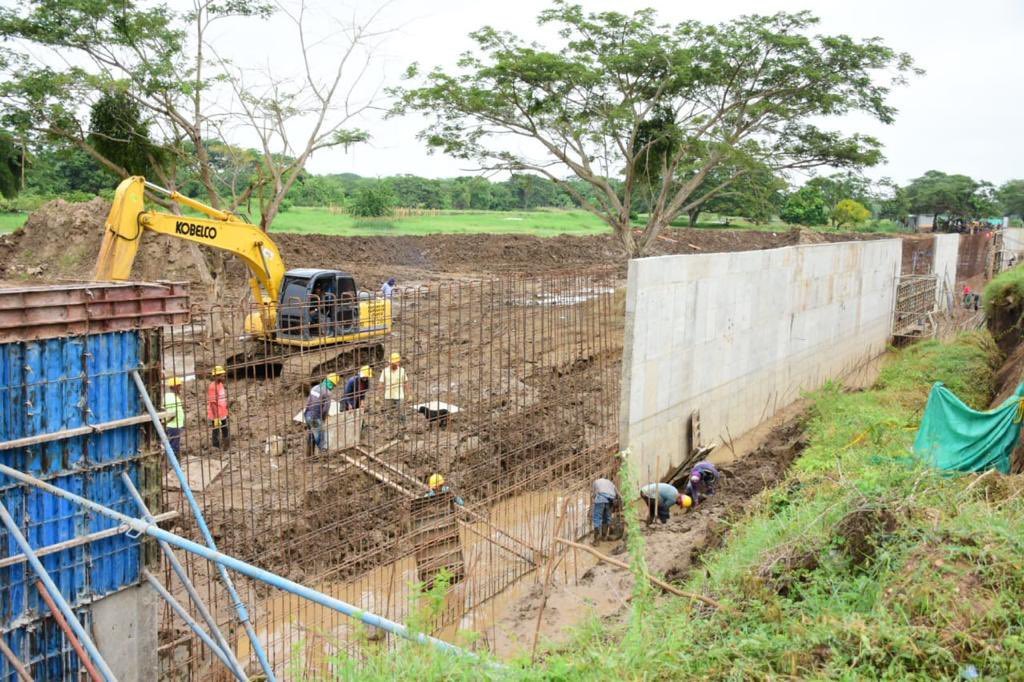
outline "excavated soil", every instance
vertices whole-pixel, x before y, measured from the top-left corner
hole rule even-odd
[[[623,277],[627,260],[613,236],[562,236],[546,238],[501,234],[349,237],[276,233],[272,234],[289,267],[317,267],[350,271],[365,289],[375,289],[386,277],[397,276],[400,285],[414,285],[445,278],[514,273],[551,273],[612,266]],[[22,229],[0,237],[0,280],[44,283],[90,279],[110,202],[98,198],[85,203],[49,202],[31,215]],[[851,233],[819,233],[803,229],[775,232],[740,230],[679,228],[668,230],[656,240],[649,255],[726,252],[773,248],[801,243],[817,243],[882,238],[886,235]],[[205,300],[210,283],[195,263],[211,257],[195,245],[159,235],[146,235],[131,276],[139,280],[183,280],[193,282],[193,300]],[[247,275],[243,264],[232,260],[224,265],[229,293],[242,292]]]

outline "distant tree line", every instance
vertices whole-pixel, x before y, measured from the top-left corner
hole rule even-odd
[[[810,179],[803,186],[784,194],[779,209],[780,218],[792,224],[820,225],[828,222],[837,227],[865,222],[871,219],[906,223],[911,215],[934,215],[938,229],[956,230],[974,222],[996,217],[1009,216],[1018,220],[1024,217],[1024,179],[1010,180],[999,186],[961,174],[949,174],[939,171],[931,170],[901,186],[886,178],[874,183],[855,173],[839,173]]]
[[[763,165],[746,168],[738,180],[689,211],[681,224],[695,225],[704,212],[765,223],[777,217],[790,224],[848,227],[880,219],[904,224],[911,214],[935,215],[940,229],[954,229],[971,222],[999,216],[1024,217],[1024,179],[1010,180],[998,186],[960,174],[949,174],[932,170],[902,186],[890,180],[872,181],[857,172],[847,171],[810,178],[801,187],[790,188],[785,180]],[[576,194],[570,194],[559,184],[547,178],[525,173],[502,179],[468,176],[437,179],[405,174],[376,178],[350,173],[315,175],[303,172],[288,193],[282,211],[294,206],[332,207],[361,216],[387,216],[394,208],[505,211],[545,208],[576,208],[594,189],[580,180],[566,180],[575,186]],[[42,201],[56,196],[82,201],[96,195],[110,196],[119,178],[80,149],[47,146],[28,152],[9,134],[0,133],[0,194],[10,199],[21,193],[25,201],[8,201],[8,208],[32,209]],[[259,155],[255,151],[211,144],[211,166],[221,182],[252,183],[247,173],[258,173]],[[719,178],[736,175],[736,169],[725,163],[710,174],[694,194],[713,191]],[[176,184],[188,195],[207,200],[202,181],[182,173]],[[642,195],[633,200],[634,217],[646,214],[650,208]],[[251,201],[238,208],[243,211],[258,211],[258,189]]]

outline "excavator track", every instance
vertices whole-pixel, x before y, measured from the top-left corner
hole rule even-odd
[[[296,390],[304,392],[332,372],[345,376],[353,374],[363,365],[379,366],[384,357],[384,345],[376,340],[355,344],[345,344],[305,349],[288,346],[265,340],[250,341],[245,351],[226,358],[225,368],[229,376],[235,379],[279,379],[284,390]]]

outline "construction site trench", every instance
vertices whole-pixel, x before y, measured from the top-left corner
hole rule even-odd
[[[231,439],[228,447],[215,448],[205,409],[210,370],[245,347],[243,321],[253,306],[245,297],[245,270],[237,262],[220,263],[220,282],[209,281],[209,260],[195,248],[157,236],[144,243],[132,275],[142,280],[185,280],[192,286],[192,321],[150,336],[145,368],[153,387],[171,376],[183,377],[187,418],[182,443],[185,470],[220,550],[401,623],[410,618],[414,582],[430,584],[439,568],[453,580],[431,631],[462,642],[466,631],[479,635],[468,645],[507,657],[531,650],[535,640],[558,642],[589,615],[614,619],[627,610],[632,575],[577,550],[562,551],[554,536],[583,540],[590,529],[590,482],[617,471],[619,391],[625,323],[625,265],[611,236],[539,238],[507,236],[343,237],[274,234],[288,263],[345,270],[371,293],[388,277],[397,277],[400,292],[394,300],[394,329],[378,350],[337,359],[320,347],[304,352],[297,367],[331,367],[347,379],[367,361],[375,375],[363,410],[331,416],[339,444],[307,456],[302,412],[312,379],[300,373],[228,379]],[[704,551],[722,542],[730,521],[757,494],[779,482],[805,445],[799,402],[735,441],[719,443],[712,456],[725,476],[719,492],[704,505],[645,531],[649,569],[670,581],[683,581]],[[362,647],[393,645],[340,615],[256,582],[238,582],[276,670],[317,675],[339,651],[359,656]],[[88,278],[101,237],[106,205],[100,200],[78,205],[55,202],[32,215],[24,229],[0,239],[0,281],[51,283]],[[731,252],[878,237],[866,235],[678,229],[656,242],[655,255]],[[160,674],[168,679],[203,678],[219,664],[166,606],[160,614]],[[206,562],[187,560],[186,569],[245,662],[253,654],[241,630],[232,623],[230,602]],[[410,395],[402,413],[388,411],[376,380],[390,352],[399,353],[410,378]],[[148,494],[159,493],[163,509],[182,513],[172,530],[192,538],[197,531],[174,478],[163,471],[149,481]],[[931,252],[907,239],[902,266],[904,274],[916,272]],[[453,407],[447,424],[429,420],[413,405]],[[425,484],[433,473],[443,473],[448,491],[430,501]],[[603,542],[597,550],[623,559],[623,545]],[[160,467],[157,443],[150,440],[151,462]],[[546,591],[542,581],[550,561],[554,576]],[[979,276],[973,265],[957,281]]]

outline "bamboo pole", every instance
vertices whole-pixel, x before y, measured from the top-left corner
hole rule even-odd
[[[678,596],[700,601],[717,609],[731,613],[735,613],[732,609],[725,607],[710,597],[683,591],[659,579],[652,576],[648,572],[647,576],[651,583],[665,591]],[[565,539],[556,537],[555,541],[590,553],[602,561],[609,564],[630,571],[630,566],[626,563],[608,556],[586,545]]]

